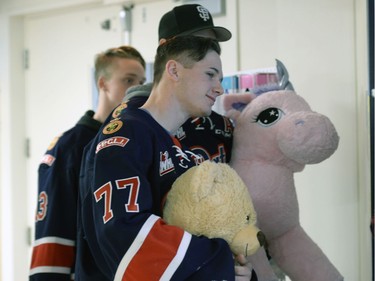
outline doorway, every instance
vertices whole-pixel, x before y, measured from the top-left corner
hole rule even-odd
[[[31,255],[31,243],[34,238],[34,221],[37,198],[37,172],[40,161],[50,142],[58,135],[74,126],[87,109],[94,109],[93,96],[96,92],[93,78],[94,58],[96,54],[111,47],[116,47],[122,44],[122,33],[119,18],[119,13],[121,6],[114,5],[110,6],[98,6],[82,7],[26,16],[24,21],[25,63],[25,105],[27,149],[26,171],[27,183],[26,187],[28,224],[30,236],[29,251]]]

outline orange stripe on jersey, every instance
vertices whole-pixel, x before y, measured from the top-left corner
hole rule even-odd
[[[45,243],[34,247],[33,249],[31,265],[31,269],[42,266],[49,266],[68,267],[72,267],[75,261],[75,247],[73,246],[64,245],[52,243]]]
[[[182,146],[180,142],[175,136],[171,136],[173,142],[177,147],[182,148]]]
[[[127,280],[159,280],[174,258],[175,258],[185,232],[180,228],[172,226],[167,226],[163,220],[159,219],[154,225],[140,248],[129,264],[122,278],[123,281]]]

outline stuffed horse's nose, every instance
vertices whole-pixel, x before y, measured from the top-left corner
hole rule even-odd
[[[339,141],[339,137],[333,124],[328,117],[325,116],[316,112],[308,111],[297,111],[299,112],[292,113],[284,117],[283,122],[279,124],[279,129],[277,139],[279,143],[279,147],[283,154],[290,159],[301,165],[312,164],[318,163],[330,157],[337,148]]]
[[[266,243],[266,238],[263,232],[261,231],[260,230],[257,234],[257,238],[260,244],[260,246],[264,246]]]

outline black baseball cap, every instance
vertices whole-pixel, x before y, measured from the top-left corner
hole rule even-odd
[[[223,27],[214,26],[212,17],[209,11],[204,7],[200,5],[194,4],[185,4],[187,5],[176,6],[170,11],[163,15],[159,23],[159,40],[162,38],[168,39],[177,36],[188,35],[197,31],[209,29],[213,30],[216,35],[216,40],[220,42],[226,41],[230,39],[232,35],[230,31]]]

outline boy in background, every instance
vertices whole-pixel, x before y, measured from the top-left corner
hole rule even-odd
[[[84,147],[94,138],[102,124],[110,113],[123,100],[126,90],[131,86],[143,84],[145,80],[145,62],[142,56],[135,48],[128,46],[121,46],[106,51],[97,55],[95,61],[95,79],[99,94],[98,107],[96,112],[90,110],[85,113],[74,127],[54,139],[43,157],[38,170],[38,198],[35,222],[35,240],[33,248],[29,279],[31,281],[66,281],[74,279],[74,270],[76,246],[76,234],[78,186],[81,162]]]

